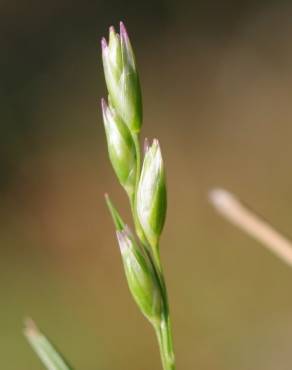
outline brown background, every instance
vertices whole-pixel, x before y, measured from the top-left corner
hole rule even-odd
[[[0,8],[0,31],[1,51],[0,66],[0,281],[1,303],[0,328],[0,367],[6,370],[28,369],[35,370],[43,368],[22,337],[22,319],[27,316],[32,316],[78,369],[90,370],[139,369],[161,369],[155,338],[149,325],[141,316],[128,293],[112,224],[104,203],[103,194],[109,192],[129,222],[130,218],[126,197],[118,185],[108,160],[99,102],[105,91],[99,47],[100,37],[107,34],[108,26],[125,20],[136,54],[141,78],[145,111],[143,136],[160,138],[167,169],[169,205],[167,221],[161,245],[172,310],[178,370],[289,370],[292,365],[292,271],[258,244],[228,224],[215,213],[207,201],[207,193],[213,186],[221,186],[236,193],[287,234],[292,235],[292,177],[291,173],[292,97],[291,2],[285,1],[113,1],[1,1]]]

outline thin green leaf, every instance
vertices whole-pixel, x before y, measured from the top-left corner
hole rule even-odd
[[[52,344],[40,331],[35,324],[31,319],[27,319],[25,323],[24,334],[31,346],[38,356],[44,365],[48,370],[73,370],[72,366],[69,366],[62,356]]]
[[[111,201],[107,193],[105,196],[106,203],[111,215],[117,231],[122,231],[125,227],[125,225],[123,221],[118,212]]]

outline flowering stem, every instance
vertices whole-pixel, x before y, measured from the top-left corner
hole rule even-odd
[[[175,370],[174,354],[167,293],[161,262],[158,242],[164,225],[166,212],[166,187],[164,166],[159,141],[155,138],[150,146],[145,142],[146,149],[142,164],[139,134],[142,123],[142,112],[141,91],[133,52],[127,32],[123,23],[121,21],[119,35],[112,26],[109,31],[109,42],[102,38],[102,53],[105,76],[109,97],[108,104],[102,99],[102,108],[110,159],[120,183],[126,191],[129,197],[135,230],[140,242],[136,244],[134,236],[124,223],[108,197],[106,199],[117,230],[117,235],[129,287],[133,297],[143,313],[153,325],[157,336],[164,370]]]
[[[153,258],[158,276],[162,293],[164,305],[164,308],[160,322],[154,326],[158,340],[159,345],[160,349],[161,358],[164,370],[175,370],[175,358],[173,346],[173,341],[172,330],[169,311],[168,295],[161,262],[159,249],[159,245],[153,250]]]
[[[165,317],[164,315],[159,323],[158,323],[154,326],[159,346],[160,350],[160,352],[163,368],[165,370],[175,370],[175,358],[173,350],[173,343],[171,327],[169,316]]]

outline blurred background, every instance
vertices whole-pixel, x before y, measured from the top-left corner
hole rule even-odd
[[[135,369],[161,369],[155,337],[150,326],[140,314],[128,292],[112,223],[104,203],[103,193],[108,192],[130,224],[130,216],[126,197],[117,182],[108,159],[99,102],[105,91],[100,52],[100,38],[107,35],[109,26],[122,20],[126,23],[135,51],[142,84],[145,116],[142,136],[160,138],[167,169],[169,205],[161,249],[171,304],[178,370],[286,370],[292,367],[292,297],[291,292],[292,270],[251,239],[220,218],[208,204],[207,193],[213,186],[221,186],[235,193],[284,232],[292,237],[292,175],[291,171],[292,99],[292,5],[290,1],[276,0],[191,1],[157,0],[140,1],[124,0],[68,1],[64,0],[38,1],[2,0],[0,6],[1,53],[0,64],[0,167],[0,291],[1,297],[0,336],[0,367],[6,370],[43,369],[22,335],[22,321],[30,315],[78,369],[94,370]]]

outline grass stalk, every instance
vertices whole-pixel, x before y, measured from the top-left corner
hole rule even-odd
[[[291,267],[292,267],[292,242],[262,217],[257,214],[249,207],[245,205],[233,194],[223,189],[215,189],[210,192],[210,201],[218,212],[224,217],[232,223],[260,242],[270,250],[274,254]]]

